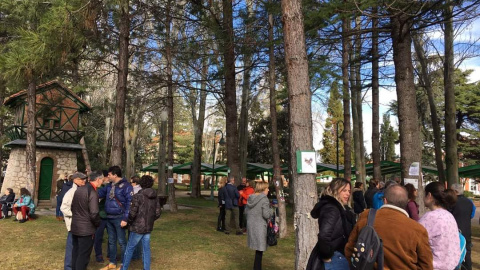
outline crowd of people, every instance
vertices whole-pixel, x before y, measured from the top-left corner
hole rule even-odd
[[[89,263],[91,253],[94,248],[97,262],[101,263],[105,262],[102,250],[102,242],[105,229],[107,230],[108,241],[106,259],[108,263],[101,269],[128,269],[132,259],[143,259],[143,269],[150,269],[150,235],[153,228],[154,221],[160,217],[161,207],[156,192],[152,187],[154,182],[151,176],[145,175],[140,178],[135,176],[128,180],[122,176],[122,172],[119,166],[112,166],[106,171],[93,171],[88,176],[82,172],[77,172],[67,177],[68,181],[63,183],[58,194],[61,214],[57,213],[57,218],[65,221],[67,232],[66,245],[64,263],[64,269],[75,270],[86,269]],[[120,247],[121,255],[117,259],[117,242]],[[127,225],[128,227],[128,241],[127,238]]]
[[[350,270],[357,251],[355,246],[363,228],[367,226],[371,209],[376,209],[373,227],[383,244],[383,266],[387,269],[426,269],[453,270],[461,263],[463,269],[471,270],[471,222],[476,210],[474,203],[463,195],[464,191],[462,184],[453,184],[449,190],[442,183],[432,182],[425,186],[423,202],[428,211],[421,217],[417,200],[418,191],[413,184],[400,185],[399,181],[391,180],[385,183],[371,179],[368,184],[368,189],[364,191],[363,183],[357,182],[352,190],[351,181],[335,177],[321,193],[318,202],[309,214],[318,221],[318,239],[308,261],[307,270],[324,269]],[[57,181],[57,203],[56,216],[58,220],[64,221],[67,229],[64,269],[87,269],[91,254],[94,249],[96,262],[107,263],[101,270],[116,269],[128,269],[132,260],[143,260],[143,269],[150,269],[150,234],[155,220],[160,217],[161,208],[156,191],[152,188],[154,181],[150,175],[132,177],[129,182],[123,175],[120,167],[114,166],[105,171],[95,171],[87,175],[78,171]],[[253,270],[262,269],[262,257],[267,248],[267,223],[275,212],[268,198],[269,186],[267,182],[242,179],[241,184],[235,187],[235,177],[230,176],[219,180],[217,231],[227,234],[247,235],[247,246],[255,252]],[[11,188],[7,188],[4,195],[0,197],[0,219],[5,219],[10,210],[20,223],[24,223],[36,208],[27,188],[21,188],[19,198],[15,201],[15,193]],[[467,242],[465,259],[460,263],[461,256],[459,230]],[[105,228],[108,236],[107,255],[102,254],[102,242]],[[117,258],[117,243],[122,250]]]
[[[471,253],[471,220],[475,214],[475,206],[473,202],[463,196],[463,186],[455,183],[449,190],[441,182],[432,182],[424,187],[424,203],[428,211],[423,216],[419,217],[419,207],[416,201],[417,191],[414,185],[410,184],[403,186],[393,180],[383,183],[372,179],[369,183],[369,188],[364,192],[360,183],[356,183],[351,197],[351,182],[341,178],[335,178],[321,193],[319,201],[310,213],[312,217],[318,219],[319,232],[317,243],[311,253],[307,266],[307,270],[322,269],[327,270],[331,269],[348,270],[358,258],[358,251],[355,245],[363,228],[367,225],[369,213],[374,208],[376,212],[373,227],[383,244],[383,266],[387,269],[425,269],[454,270],[460,263],[463,269],[472,270]],[[461,263],[461,251],[459,230],[466,239],[466,258]]]

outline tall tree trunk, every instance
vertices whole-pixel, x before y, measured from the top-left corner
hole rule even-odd
[[[414,46],[421,69],[419,73],[419,77],[420,81],[424,88],[427,95],[431,114],[431,118],[434,137],[434,146],[436,166],[437,168],[439,180],[440,182],[445,183],[445,175],[442,156],[443,156],[442,149],[442,138],[441,134],[440,121],[438,118],[437,110],[433,92],[432,83],[432,79],[428,70],[428,63],[424,49],[422,44],[421,37],[419,33],[418,33],[413,36],[413,40]]]
[[[174,150],[174,119],[173,96],[174,88],[173,84],[172,59],[171,37],[172,17],[171,13],[172,11],[172,0],[167,1],[166,22],[166,39],[165,50],[167,62],[166,70],[167,74],[167,99],[168,121],[167,139],[168,149],[167,159],[168,168],[167,172],[168,172],[167,178],[173,179]],[[171,212],[176,213],[178,209],[175,197],[175,187],[174,183],[168,183],[168,191],[169,197],[168,199]]]
[[[241,182],[240,175],[239,152],[239,148],[237,122],[236,86],[235,79],[235,61],[234,42],[233,19],[233,5],[232,0],[222,0],[223,6],[223,28],[224,32],[223,47],[224,58],[225,96],[224,100],[226,115],[226,128],[227,160],[227,164],[230,169],[230,174],[235,177],[235,182],[237,185]]]
[[[285,56],[287,69],[288,87],[288,94],[290,103],[289,124],[291,128],[291,156],[290,161],[292,165],[292,175],[295,194],[294,219],[294,225],[296,233],[296,240],[295,255],[296,253],[295,266],[295,270],[305,269],[307,264],[309,255],[317,240],[318,226],[316,221],[310,217],[309,213],[317,201],[317,192],[315,180],[315,174],[301,174],[297,173],[296,150],[313,150],[313,146],[311,110],[311,95],[309,82],[308,65],[306,52],[303,19],[301,0],[283,0],[281,4],[284,26]]]
[[[354,46],[351,47],[350,62],[350,72],[349,77],[350,81],[351,101],[352,121],[353,131],[353,146],[354,150],[355,170],[356,181],[359,181],[361,177],[360,174],[361,170],[360,145],[359,141],[360,141],[359,131],[358,133],[359,128],[357,100],[358,96],[356,92],[357,90],[357,82],[355,79],[355,65],[354,63],[356,60],[354,56],[356,50]],[[353,42],[352,40],[352,44],[356,44]]]
[[[444,11],[445,25],[445,37],[444,35],[445,43],[444,78],[445,106],[445,135],[446,153],[445,157],[446,169],[446,177],[449,187],[455,183],[459,183],[458,168],[457,140],[456,121],[455,89],[454,84],[454,54],[453,41],[454,37],[452,12],[453,10],[453,5],[451,1],[448,1]]]
[[[274,34],[273,36],[274,27],[273,14],[268,14],[269,26],[269,79],[270,101],[270,111],[272,134],[272,148],[273,170],[273,181],[275,186],[275,190],[278,203],[279,217],[279,235],[281,239],[287,236],[287,228],[285,200],[283,189],[283,181],[281,177],[281,169],[278,139],[277,122],[276,99],[276,89],[275,85],[276,81],[275,76],[275,64],[274,41]]]
[[[85,142],[85,136],[82,136],[80,140],[80,144],[82,148],[81,153],[82,151],[82,155],[85,165],[86,170],[89,174],[92,171],[89,159],[88,153]]]
[[[136,151],[138,134],[139,130],[140,112],[139,114],[140,98],[135,96],[135,101],[130,105],[131,107],[127,116],[125,131],[125,148],[126,156],[125,173],[125,177],[130,178],[135,174],[135,155]]]
[[[422,215],[425,209],[423,200],[424,194],[423,185],[421,176],[409,175],[409,169],[413,162],[418,162],[421,175],[421,157],[422,153],[421,136],[417,110],[412,108],[412,104],[417,104],[412,60],[411,53],[411,46],[412,42],[410,32],[411,23],[409,14],[393,15],[390,19],[392,27],[391,33],[393,49],[393,57],[395,68],[395,78],[398,106],[398,113],[400,137],[401,167],[402,184],[404,178],[418,179],[418,201]]]
[[[31,192],[32,198],[35,202],[37,192],[36,191],[36,125],[36,83],[35,74],[33,70],[29,70],[27,77],[28,84],[27,95],[27,129],[26,152],[26,164],[28,179],[28,184],[27,188]]]
[[[129,11],[129,0],[121,0],[119,6],[120,10],[119,33],[119,53],[118,76],[116,90],[116,101],[115,114],[112,137],[112,145],[110,159],[110,165],[112,166],[116,165],[121,167],[122,162],[124,139],[124,128],[125,104],[127,92],[127,85],[129,52],[128,48],[129,44],[130,22]]]
[[[344,138],[344,178],[351,181],[351,146],[350,111],[350,105],[349,82],[349,70],[348,72],[349,62],[350,45],[349,36],[349,18],[343,18],[342,21],[342,85],[343,107],[344,117],[343,121],[344,125],[344,132],[343,130]]]
[[[192,111],[194,121],[194,137],[195,135],[194,144],[194,154],[192,168],[192,188],[191,197],[197,198],[201,196],[201,170],[202,148],[203,130],[204,132],[205,114],[207,93],[206,89],[207,85],[206,83],[208,71],[207,61],[204,60],[202,68],[202,79],[200,97],[200,101],[198,111],[198,118],[196,118],[196,112]],[[194,106],[191,107],[194,108]]]
[[[161,121],[159,125],[159,132],[160,136],[159,140],[158,163],[157,161],[158,167],[158,194],[163,196],[167,195],[166,192],[166,184],[167,186],[166,177],[166,148],[167,126],[167,112],[163,110],[161,117]]]
[[[0,78],[0,104],[4,105],[3,104],[5,99],[6,93],[6,83],[4,79],[2,78]],[[4,121],[5,115],[1,114],[0,115],[0,137],[3,137],[4,133]],[[0,147],[0,171],[4,172],[3,171],[3,149],[4,148]],[[0,176],[0,178],[3,182],[3,176]]]
[[[246,0],[247,11],[246,26],[246,34],[244,48],[244,67],[242,89],[241,110],[240,114],[239,127],[239,146],[240,168],[240,173],[242,177],[246,176],[247,163],[248,143],[248,111],[250,98],[251,84],[250,80],[251,78],[251,69],[253,53],[252,44],[253,44],[252,31],[251,23],[252,25],[253,5],[252,0]]]
[[[365,175],[366,175],[365,168],[365,150],[363,132],[363,124],[362,101],[362,84],[360,70],[362,65],[361,62],[362,42],[361,29],[361,20],[360,16],[356,16],[356,28],[357,34],[355,38],[355,49],[354,53],[355,57],[354,65],[355,93],[356,97],[355,100],[357,124],[358,129],[355,130],[355,133],[358,134],[358,139],[356,148],[356,152],[358,149],[358,156],[356,153],[355,157],[358,158],[358,166],[356,160],[356,174],[357,178],[356,181],[361,182],[366,186]],[[354,106],[352,103],[352,107]]]
[[[378,5],[373,8],[374,13],[372,19],[372,143],[373,173],[373,179],[377,180],[377,181],[381,179],[380,154],[380,138],[379,115],[379,58],[378,39],[379,35],[378,30],[378,18],[375,16],[378,12]]]

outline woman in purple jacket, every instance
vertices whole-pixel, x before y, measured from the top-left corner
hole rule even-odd
[[[416,221],[420,220],[419,219],[419,207],[416,201],[417,194],[417,190],[411,183],[405,185],[405,187],[408,193],[408,198],[409,200],[407,204],[407,213],[410,215],[408,216]]]
[[[419,221],[427,230],[429,238],[429,242],[433,255],[433,265],[435,270],[453,270],[458,264],[460,260],[460,247],[459,232],[457,224],[452,214],[448,210],[456,201],[457,197],[454,191],[450,189],[445,189],[444,183],[436,182],[432,182],[425,187],[425,194],[424,201],[425,205],[430,211],[423,215]]]

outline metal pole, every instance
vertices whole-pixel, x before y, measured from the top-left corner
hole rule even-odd
[[[215,131],[213,143],[214,143],[213,153],[213,157],[212,174],[211,189],[211,193],[210,198],[213,202],[214,199],[214,192],[215,180],[214,182],[215,176],[215,162],[216,146],[215,135],[216,137],[216,133]]]
[[[339,130],[338,126],[338,122],[337,120],[336,127],[336,173],[337,179],[339,176],[339,133],[338,135]]]

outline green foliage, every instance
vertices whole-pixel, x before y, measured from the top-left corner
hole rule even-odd
[[[261,119],[257,122],[251,123],[252,127],[249,136],[247,162],[253,162],[271,164],[272,162],[271,135],[271,119],[269,117]],[[290,157],[289,150],[289,141],[288,114],[285,109],[277,112],[277,128],[279,144],[279,154],[281,163],[288,162]]]
[[[78,51],[78,49],[84,42],[81,33],[74,23],[74,18],[70,10],[76,9],[75,4],[80,4],[80,1],[58,1],[42,2],[30,0],[22,1],[7,1],[0,3],[0,13],[5,14],[2,23],[2,27],[7,33],[7,42],[0,47],[2,53],[0,56],[0,70],[2,71],[4,78],[21,84],[26,79],[33,79],[39,77],[51,77],[62,70],[62,66],[70,59],[72,52]]]
[[[328,116],[326,120],[322,141],[323,148],[320,150],[321,162],[328,164],[336,164],[337,157],[336,156],[336,152],[337,144],[336,146],[337,134],[337,123],[338,125],[338,136],[340,137],[343,131],[343,125],[339,122],[343,120],[343,109],[342,98],[339,92],[338,84],[336,81],[331,85],[330,92],[330,96],[327,109]],[[344,164],[344,141],[339,138],[339,164]]]
[[[383,115],[383,121],[381,125],[380,132],[380,157],[381,161],[395,161],[395,144],[399,138],[398,132],[391,126],[390,119],[390,115],[387,113]]]
[[[194,161],[193,160],[194,145],[194,134],[189,132],[184,132],[180,133],[176,133],[174,137],[174,144],[175,158],[174,156],[175,163],[181,164]]]

